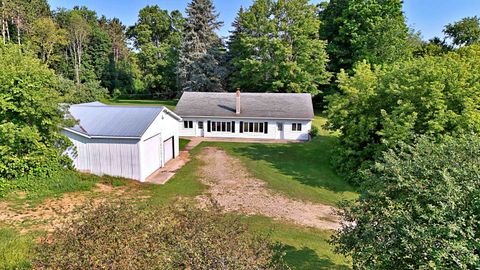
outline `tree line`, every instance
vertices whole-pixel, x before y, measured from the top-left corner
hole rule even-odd
[[[28,177],[48,175],[70,165],[62,154],[69,142],[59,134],[59,128],[69,124],[59,104],[91,101],[110,96],[174,98],[184,91],[229,91],[239,87],[246,91],[273,92],[308,92],[324,104],[330,130],[339,132],[333,163],[336,168],[361,190],[360,199],[342,206],[346,224],[332,241],[339,252],[352,256],[354,269],[477,269],[480,264],[479,154],[480,108],[480,18],[473,16],[445,25],[443,35],[424,42],[417,32],[407,26],[401,0],[334,0],[314,6],[306,0],[255,0],[251,6],[239,9],[229,40],[222,39],[216,32],[222,24],[211,0],[193,0],[188,6],[184,17],[181,12],[164,10],[157,6],[148,6],[139,11],[138,22],[128,28],[117,18],[107,19],[84,7],[51,11],[46,1],[0,0],[2,39],[0,48],[0,196]]]
[[[322,98],[337,89],[336,74],[342,69],[350,73],[355,63],[365,60],[372,65],[381,65],[426,55],[437,55],[453,50],[457,47],[474,44],[479,40],[479,19],[474,16],[445,26],[445,39],[435,38],[429,41],[421,41],[420,34],[407,27],[400,0],[380,1],[356,1],[334,0],[316,5],[310,4],[308,0],[255,0],[251,6],[239,9],[228,38],[218,36],[216,32],[223,24],[219,19],[212,0],[193,0],[186,9],[186,17],[178,10],[168,11],[158,6],[147,6],[140,10],[136,24],[127,27],[117,18],[107,18],[86,7],[51,10],[46,0],[2,0],[0,4],[3,44],[14,43],[33,52],[60,77],[64,88],[73,94],[69,101],[76,102],[100,98],[106,95],[173,98],[185,91],[231,91],[239,87],[247,91],[270,92],[307,92]]]

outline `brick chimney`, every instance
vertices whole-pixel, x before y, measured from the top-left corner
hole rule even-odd
[[[240,88],[237,88],[236,95],[236,114],[240,114],[241,110],[240,94]]]

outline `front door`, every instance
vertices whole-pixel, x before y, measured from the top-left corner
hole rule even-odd
[[[199,136],[203,137],[204,135],[204,122],[202,121],[198,121],[198,136]]]
[[[278,122],[277,125],[277,138],[280,139],[284,139],[284,124],[280,122]]]

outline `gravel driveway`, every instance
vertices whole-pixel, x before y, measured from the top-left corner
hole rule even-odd
[[[208,193],[197,197],[200,202],[205,203],[209,201],[209,196],[227,211],[236,211],[248,215],[261,215],[270,217],[277,220],[289,221],[300,225],[322,229],[336,229],[340,228],[340,219],[334,214],[335,208],[325,205],[301,201],[290,198],[275,192],[267,188],[265,182],[251,176],[241,161],[236,158],[229,156],[225,151],[218,148],[210,147],[205,147],[199,157],[206,164],[201,167],[201,181],[209,186]]]

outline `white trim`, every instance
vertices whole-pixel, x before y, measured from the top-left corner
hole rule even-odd
[[[69,128],[62,128],[67,131],[81,136],[86,138],[93,139],[123,139],[136,140],[140,140],[141,138],[142,137],[137,137],[119,136],[91,136],[74,130]]]

